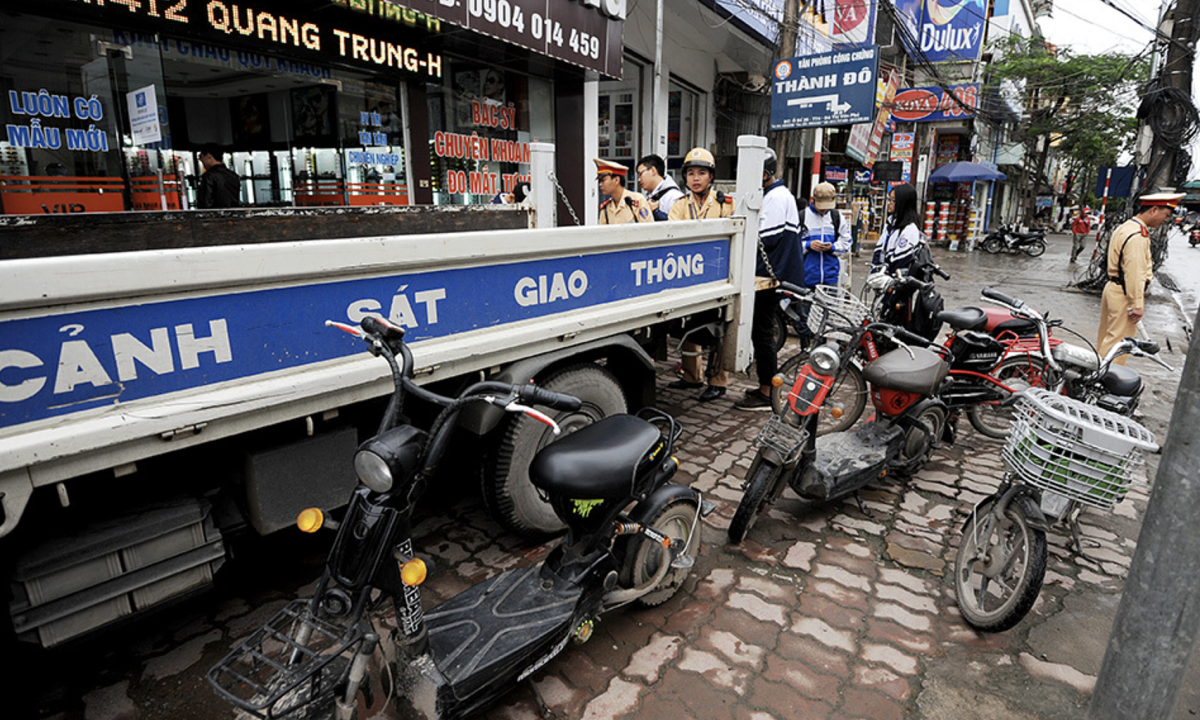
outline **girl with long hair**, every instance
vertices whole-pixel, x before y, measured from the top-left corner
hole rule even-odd
[[[887,216],[882,237],[873,254],[872,263],[875,270],[893,274],[897,270],[906,268],[910,265],[922,243],[922,235],[919,227],[920,219],[917,209],[917,196],[914,187],[906,182],[891,188],[887,197]]]

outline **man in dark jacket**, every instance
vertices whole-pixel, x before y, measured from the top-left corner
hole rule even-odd
[[[200,162],[206,170],[201,177],[197,197],[197,204],[200,209],[230,208],[240,206],[240,177],[222,163],[223,153],[218,146],[205,146],[200,155]]]
[[[774,151],[768,148],[763,171],[764,194],[759,219],[759,241],[761,245],[756,268],[756,276],[802,285],[804,278],[804,263],[799,236],[799,215],[795,199],[784,183],[774,177],[779,165]],[[778,309],[777,292],[773,289],[765,289],[755,293],[751,335],[759,387],[747,390],[744,397],[735,403],[735,407],[742,410],[770,410],[771,378],[777,373],[777,359],[773,342],[774,314]]]

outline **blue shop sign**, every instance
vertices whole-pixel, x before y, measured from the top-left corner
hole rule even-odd
[[[870,122],[873,118],[879,55],[878,46],[871,45],[855,50],[842,50],[781,60],[774,66],[771,99],[771,130],[832,126]]]

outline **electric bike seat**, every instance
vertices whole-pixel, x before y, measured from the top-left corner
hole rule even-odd
[[[661,440],[660,431],[653,425],[632,415],[614,415],[587,426],[547,446],[537,454],[530,465],[529,475],[534,485],[552,495],[572,498],[605,499],[632,497],[638,471],[644,458]]]
[[[1142,386],[1142,381],[1139,374],[1133,370],[1113,363],[1101,381],[1106,391],[1113,395],[1129,397],[1137,396],[1141,392]]]
[[[955,330],[980,330],[984,328],[988,319],[987,313],[979,307],[966,307],[961,309],[943,311],[938,314],[937,319],[949,325]]]
[[[948,366],[938,354],[920,347],[911,347],[912,357],[904,347],[893,350],[866,365],[862,371],[863,378],[874,386],[906,392],[914,392],[929,395],[935,394],[939,386],[948,373]]]

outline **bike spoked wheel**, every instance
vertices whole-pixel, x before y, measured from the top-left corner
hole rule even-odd
[[[1001,362],[990,374],[1005,385],[1017,392],[1033,387],[1046,387],[1047,362],[1039,356],[1029,355],[1013,355]],[[1013,407],[1001,407],[1000,400],[968,406],[966,410],[967,418],[974,429],[981,434],[994,439],[1006,439],[1010,433],[1013,416]]]
[[[1026,497],[1013,498],[1002,517],[996,517],[991,511],[995,501],[984,504],[967,520],[954,566],[957,603],[964,618],[972,627],[985,632],[1000,632],[1015,626],[1031,609],[1040,591],[1046,569],[1047,547],[1044,532],[1029,525],[1027,504],[1032,505],[1032,500]]]
[[[867,400],[867,385],[858,366],[852,362],[836,379],[825,401],[818,412],[817,436],[846,430],[853,426],[863,414]],[[804,351],[784,362],[777,372],[784,377],[782,386],[771,389],[771,402],[773,411],[778,415],[788,411],[788,396],[797,376],[808,360],[808,352]],[[839,411],[842,417],[834,417]]]
[[[741,542],[752,527],[760,513],[774,494],[775,485],[779,480],[782,470],[780,466],[765,462],[760,462],[752,465],[752,473],[740,502],[731,521],[728,531],[730,542],[736,544]]]
[[[1040,257],[1046,250],[1046,243],[1043,241],[1037,241],[1024,247],[1025,253],[1030,257]]]

